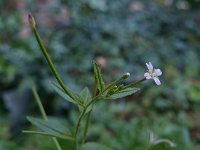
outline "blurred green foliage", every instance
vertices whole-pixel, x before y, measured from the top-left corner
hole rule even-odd
[[[133,97],[129,97],[130,103],[134,105],[131,109],[135,110],[132,115],[130,121],[118,120],[113,116],[117,112],[112,112],[112,108],[106,108],[104,105],[101,109],[109,112],[96,119],[98,123],[93,125],[91,135],[95,134],[95,136],[104,135],[97,138],[107,145],[116,146],[116,149],[122,149],[123,146],[131,150],[133,147],[137,149],[143,149],[144,143],[144,139],[148,139],[148,134],[145,130],[149,128],[153,129],[159,136],[163,136],[169,138],[182,147],[178,147],[177,150],[190,149],[194,149],[194,142],[200,140],[192,138],[189,131],[197,121],[192,119],[191,115],[200,109],[200,50],[200,46],[199,42],[200,38],[200,17],[199,13],[200,3],[198,0],[158,0],[148,1],[142,0],[138,1],[130,0],[78,0],[43,1],[23,0],[20,1],[0,0],[0,7],[1,12],[0,19],[0,28],[1,32],[0,41],[0,89],[3,90],[25,87],[29,87],[32,80],[48,95],[52,93],[52,89],[49,85],[49,81],[53,79],[33,36],[32,36],[26,21],[27,11],[31,11],[35,16],[40,32],[60,74],[69,87],[79,90],[86,85],[90,88],[93,82],[92,60],[95,59],[101,63],[103,68],[103,72],[106,76],[105,80],[108,81],[118,78],[121,73],[130,71],[131,75],[130,80],[141,78],[145,70],[145,62],[151,61],[157,67],[161,68],[163,72],[162,85],[159,87],[154,86],[148,87],[149,83],[141,93]],[[119,114],[123,115],[124,111],[130,110],[125,103],[121,104],[115,110],[121,110]],[[56,111],[59,106],[63,105],[63,101],[58,101],[55,106]],[[103,126],[107,126],[114,134],[103,130]],[[129,135],[133,142],[127,142],[124,138]],[[0,146],[6,145],[6,142],[2,141]],[[169,148],[157,147],[163,150]],[[160,123],[165,124],[159,128]],[[115,103],[109,106],[115,107]],[[117,137],[110,141],[113,136]]]
[[[135,149],[142,150],[146,149],[149,139],[149,133],[152,132],[160,138],[166,138],[171,140],[178,145],[174,148],[169,147],[169,145],[162,144],[152,147],[153,150],[174,150],[172,149],[178,150],[182,150],[195,149],[194,144],[190,137],[190,135],[184,123],[181,122],[181,120],[190,120],[187,118],[181,118],[181,114],[177,116],[177,120],[172,121],[173,116],[170,114],[166,114],[165,116],[149,112],[149,117],[147,118],[140,114],[145,114],[144,112],[142,113],[134,108],[135,106],[138,107],[137,105],[133,106],[131,105],[127,105],[123,102],[119,103],[113,103],[108,107],[106,103],[102,103],[96,106],[96,113],[93,118],[96,119],[96,124],[92,126],[91,130],[90,135],[95,137],[99,139],[104,143],[113,147],[117,150],[121,150],[125,149],[127,150],[131,150]],[[102,113],[103,109],[107,110],[106,113]],[[129,116],[132,114],[136,115],[133,117]]]

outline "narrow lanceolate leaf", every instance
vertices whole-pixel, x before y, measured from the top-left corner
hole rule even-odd
[[[116,99],[125,97],[133,94],[140,90],[139,88],[128,88],[126,89],[125,89],[118,91],[117,92],[113,94],[106,98],[109,99]]]
[[[61,87],[55,83],[51,83],[51,84],[54,89],[60,96],[66,100],[79,106],[80,107],[82,107],[81,103],[82,105],[82,103],[79,96],[73,93],[73,95],[74,99],[72,99],[68,94],[67,96],[67,92],[66,94]]]
[[[30,117],[27,117],[27,118],[30,122],[33,125],[39,129],[39,130],[40,131],[35,131],[35,135],[38,132],[38,134],[50,136],[64,139],[69,139],[73,140],[73,139],[72,135],[67,127],[68,126],[67,123],[62,120],[54,118],[48,118],[48,121],[45,121],[42,119]]]
[[[106,146],[99,143],[92,142],[88,142],[90,143],[87,143],[83,145],[82,144],[81,150],[114,150]]]
[[[100,92],[104,90],[105,86],[105,84],[103,80],[102,74],[101,73],[101,69],[99,65],[95,63],[97,62],[94,62],[94,63],[94,70],[95,80],[97,87]]]
[[[85,106],[86,105],[87,105],[88,102],[92,100],[92,97],[90,92],[88,88],[89,87],[85,87],[80,93],[81,94],[79,94]],[[87,113],[92,109],[92,105],[91,105],[87,108],[86,113]]]
[[[67,136],[63,135],[59,135],[45,132],[38,131],[24,130],[21,132],[28,134],[36,134],[44,136],[48,136],[53,138],[57,138],[66,140],[70,140],[74,141],[74,138],[72,137]]]

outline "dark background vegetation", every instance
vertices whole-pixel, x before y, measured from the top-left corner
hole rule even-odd
[[[37,22],[38,29],[53,60],[62,78],[69,87],[77,91],[87,85],[90,89],[94,83],[92,65],[94,59],[102,65],[104,78],[107,82],[116,79],[125,72],[130,72],[131,76],[127,82],[142,78],[146,69],[145,62],[151,62],[163,71],[161,79],[162,84],[159,88],[151,81],[146,81],[140,85],[142,89],[139,93],[122,100],[107,102],[98,102],[95,108],[88,140],[99,141],[118,150],[143,150],[148,141],[149,131],[153,131],[158,137],[168,138],[177,144],[176,150],[198,150],[200,141],[200,62],[200,2],[196,0],[113,0],[0,0],[0,116],[0,149],[5,150],[31,149],[51,150],[55,149],[50,140],[44,137],[23,135],[20,130],[30,127],[24,116],[31,115],[40,116],[39,112],[32,95],[30,88],[32,84],[36,84],[48,115],[67,118],[68,121],[75,121],[76,111],[72,110],[73,106],[66,102],[56,95],[49,83],[54,79],[40,51],[27,22],[27,14],[31,11]],[[172,150],[167,144],[153,147],[157,150]]]

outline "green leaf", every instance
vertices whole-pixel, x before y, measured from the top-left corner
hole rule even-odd
[[[97,87],[100,92],[103,90],[104,90],[105,86],[105,84],[102,77],[101,70],[100,66],[97,64],[95,63],[97,62],[92,63],[94,64],[94,70],[95,80]]]
[[[92,99],[91,94],[88,88],[86,87],[80,92],[79,96],[81,97],[81,100],[84,104],[85,105]],[[87,113],[92,109],[92,105],[91,105],[87,108],[86,113]],[[80,109],[81,112],[83,109],[83,107],[78,108]]]
[[[128,89],[121,90],[116,93],[115,93],[110,96],[106,98],[108,99],[115,99],[122,98],[135,93],[141,89],[138,88],[126,88]]]
[[[114,150],[106,146],[99,143],[92,142],[88,142],[90,143],[87,143],[83,145],[82,144],[81,150]]]
[[[76,141],[74,140],[69,140],[61,139],[57,139],[59,143],[62,148],[62,150],[77,150]]]
[[[22,148],[13,142],[7,140],[7,142],[5,139],[5,142],[2,138],[0,141],[0,149],[3,150],[22,150]]]
[[[60,119],[50,118],[48,118],[48,121],[44,121],[46,120],[31,117],[27,117],[27,118],[31,123],[31,124],[35,126],[41,131],[43,132],[37,132],[37,131],[33,134],[37,134],[37,133],[42,135],[51,136],[64,139],[71,139],[71,140],[73,139],[72,135],[67,127],[68,126],[66,122]]]
[[[57,93],[63,98],[68,101],[77,105],[80,105],[81,107],[81,102],[80,98],[76,93],[75,95],[72,91],[71,93],[73,93],[73,97],[74,97],[77,99],[75,100],[70,97],[64,92],[60,86],[55,83],[51,83],[52,86]]]
[[[73,150],[77,150],[76,147],[76,141],[72,138],[67,137],[66,139],[66,137],[62,137],[48,133],[35,131],[23,131],[23,133],[36,134],[46,136],[52,137],[54,141],[54,139],[55,137],[62,149],[63,150],[68,149]]]
[[[84,102],[87,102],[91,100],[91,95],[89,90],[88,87],[86,87],[79,93],[81,94],[79,94]]]

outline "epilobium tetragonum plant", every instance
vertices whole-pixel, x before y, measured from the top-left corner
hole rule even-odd
[[[101,72],[101,67],[95,61],[93,62],[94,70],[94,74],[95,84],[93,94],[91,94],[88,88],[84,88],[81,92],[75,92],[71,90],[64,84],[56,70],[52,61],[46,49],[45,48],[38,32],[37,33],[36,24],[34,18],[29,14],[28,16],[29,24],[32,29],[41,50],[53,74],[57,81],[57,83],[51,83],[56,92],[66,100],[74,104],[79,110],[79,117],[77,118],[77,122],[74,127],[70,128],[64,125],[63,122],[57,119],[48,118],[45,112],[35,88],[33,86],[33,93],[41,112],[43,119],[41,119],[30,117],[27,118],[31,123],[39,129],[39,131],[22,131],[25,133],[38,134],[48,136],[50,136],[55,144],[56,148],[59,150],[111,150],[113,149],[99,143],[90,142],[86,142],[88,127],[89,122],[93,107],[96,101],[103,100],[109,100],[122,98],[135,93],[141,89],[134,87],[138,84],[148,79],[153,79],[157,85],[160,85],[160,81],[158,78],[162,73],[160,69],[154,69],[151,63],[146,64],[148,69],[143,78],[139,80],[131,82],[127,85],[120,84],[122,81],[127,79],[130,75],[130,73],[126,73],[122,75],[119,79],[108,84],[105,84]],[[148,150],[153,145],[157,143],[165,142],[169,140],[160,140],[156,142],[152,137],[147,147]],[[84,129],[80,131],[80,127],[82,124],[84,119],[86,119],[86,122],[84,126]]]

